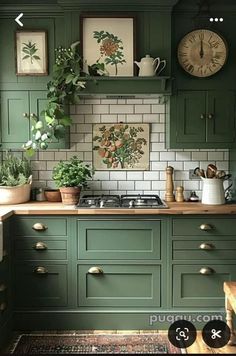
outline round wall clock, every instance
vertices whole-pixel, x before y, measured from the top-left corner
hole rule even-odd
[[[207,29],[199,29],[191,32],[185,35],[180,42],[178,46],[178,60],[183,69],[188,73],[194,76],[199,77],[208,77],[213,75],[217,72],[223,67],[226,62],[227,58],[228,50],[226,42],[222,36],[217,33]]]

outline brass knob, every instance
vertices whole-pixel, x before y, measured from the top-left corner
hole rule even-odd
[[[98,267],[91,267],[88,271],[89,274],[103,274],[103,272],[102,268]]]
[[[4,292],[7,288],[5,284],[3,283],[1,284],[0,285],[0,292]]]
[[[202,267],[199,271],[200,274],[205,275],[210,275],[214,273],[215,272],[212,268],[208,267]]]
[[[201,119],[205,119],[205,114],[203,112],[200,116]]]
[[[33,229],[36,231],[45,231],[47,228],[48,227],[41,223],[36,223],[32,226],[32,230]]]
[[[32,247],[36,250],[46,250],[47,249],[47,245],[45,243],[41,242],[38,242]]]
[[[208,119],[212,119],[214,116],[214,114],[213,113],[209,113],[208,115]]]
[[[213,227],[211,225],[207,224],[201,224],[199,228],[200,228],[200,230],[204,231],[208,231],[213,229]]]
[[[48,272],[48,271],[45,267],[41,266],[39,266],[34,269],[34,273],[39,274],[47,274]]]
[[[28,116],[28,112],[27,114],[26,112],[22,114],[24,118],[28,118],[29,114]]]
[[[35,113],[31,113],[30,115],[32,118],[37,116],[36,115]]]
[[[216,247],[212,244],[208,243],[202,243],[201,245],[200,243],[199,249],[206,250],[212,250]]]
[[[4,302],[3,301],[0,305],[0,310],[1,312],[5,310],[7,308],[7,304]]]

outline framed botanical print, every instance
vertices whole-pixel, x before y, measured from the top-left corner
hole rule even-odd
[[[90,66],[96,63],[104,65],[106,74],[110,76],[134,76],[135,41],[135,34],[134,27],[135,18],[121,15],[108,16],[104,15],[95,16],[89,15],[81,15],[81,41],[83,60]]]
[[[32,30],[26,30],[22,31],[16,31],[16,75],[23,76],[44,76],[48,75],[47,35],[46,31],[42,31],[38,30],[36,31]]]
[[[95,170],[149,170],[149,124],[130,124],[126,123],[108,124],[101,124],[93,124],[93,166]]]

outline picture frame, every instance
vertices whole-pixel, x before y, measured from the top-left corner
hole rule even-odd
[[[125,123],[105,123],[93,124],[93,130],[92,139],[93,145],[92,149],[93,151],[93,166],[96,171],[106,170],[138,170],[142,171],[149,170],[150,162],[150,124],[146,123]]]
[[[105,70],[102,71],[102,75],[115,76],[115,77],[124,76],[134,76],[135,69],[134,64],[136,48],[135,43],[135,17],[121,14],[104,15],[88,14],[82,14],[80,17],[80,30],[81,36],[80,40],[81,46],[81,52],[85,67],[100,63],[98,64],[104,63]]]
[[[15,47],[16,55],[15,53],[16,61],[16,75],[21,76],[48,76],[48,61],[47,38],[47,32],[44,30],[23,30],[21,31],[15,31]]]

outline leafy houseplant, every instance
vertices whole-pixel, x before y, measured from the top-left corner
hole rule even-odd
[[[60,161],[53,169],[53,173],[52,177],[56,184],[56,185],[60,190],[62,197],[62,202],[67,205],[73,205],[78,203],[81,189],[82,188],[87,186],[87,180],[92,178],[93,170],[90,166],[85,164],[74,155],[68,162]]]
[[[31,118],[32,122],[31,130],[32,132],[32,139],[27,142],[23,147],[25,149],[28,156],[34,155],[36,149],[47,149],[48,145],[51,141],[53,136],[58,139],[64,137],[65,133],[66,127],[71,125],[72,122],[71,118],[66,115],[65,110],[65,104],[75,103],[78,102],[78,96],[80,92],[85,86],[85,82],[80,80],[82,74],[81,65],[82,61],[78,51],[78,46],[79,42],[76,42],[68,48],[61,48],[55,49],[56,57],[55,63],[53,67],[52,80],[48,82],[47,86],[48,92],[47,96],[48,100],[48,104],[43,113],[43,120],[40,120],[36,117]]]
[[[15,204],[22,203],[30,199],[30,191],[32,180],[32,173],[29,161],[25,158],[21,159],[12,155],[7,153],[4,161],[0,165],[0,204]]]

